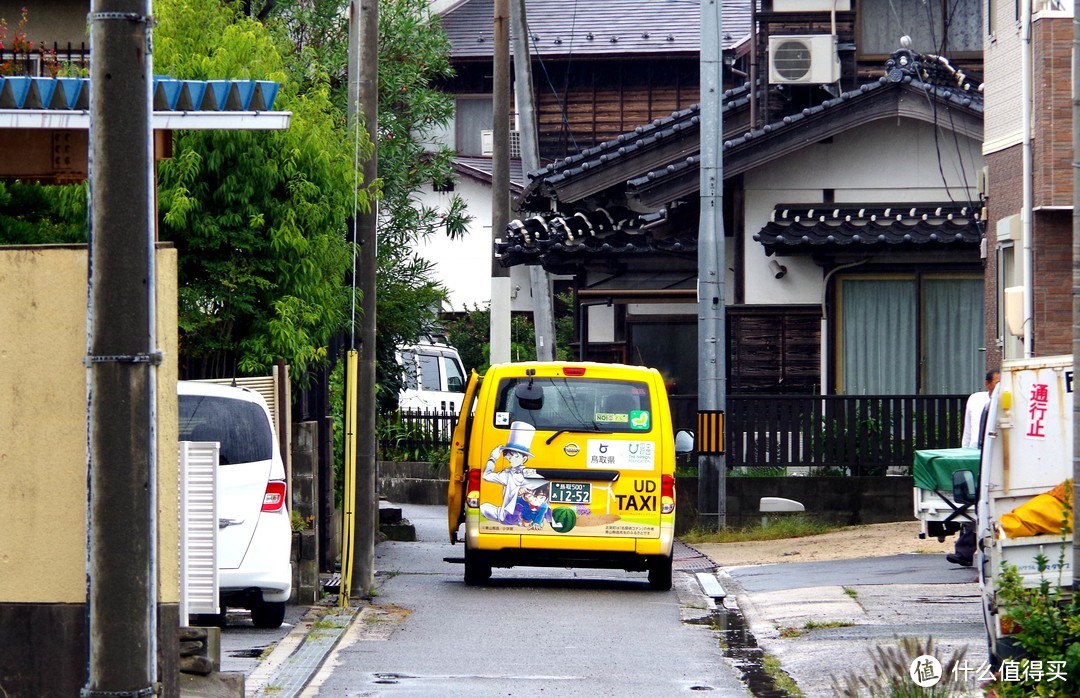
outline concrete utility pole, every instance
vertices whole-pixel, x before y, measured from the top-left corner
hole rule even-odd
[[[93,57],[90,80],[90,226],[88,316],[88,607],[88,674],[83,696],[148,695],[157,682],[157,535],[155,385],[160,353],[156,347],[153,188],[151,19],[149,0],[94,0],[88,19]]]
[[[1072,130],[1074,187],[1073,198],[1073,240],[1072,285],[1073,308],[1072,345],[1074,376],[1077,357],[1080,357],[1080,18],[1074,14],[1071,87],[1072,97]],[[1073,437],[1072,452],[1073,478],[1072,495],[1073,529],[1072,588],[1075,593],[1080,590],[1080,536],[1077,532],[1080,525],[1080,507],[1077,503],[1080,499],[1080,403],[1074,397],[1073,408]]]
[[[538,139],[534,105],[528,25],[526,13],[525,0],[512,0],[511,8],[512,36],[515,76],[515,99],[517,107],[523,174],[539,169]],[[551,289],[549,275],[541,265],[529,265],[534,317],[535,340],[537,360],[550,361],[555,359],[555,333]]]
[[[361,294],[361,317],[358,387],[358,444],[355,495],[356,516],[354,526],[355,568],[350,593],[360,596],[366,595],[374,586],[374,551],[378,512],[376,468],[376,425],[375,414],[376,356],[375,330],[376,326],[377,208],[374,202],[368,210],[359,212],[356,222],[359,256],[358,287]],[[349,121],[353,134],[358,117],[367,130],[373,146],[370,156],[363,163],[363,180],[367,185],[377,179],[378,59],[378,0],[353,0],[350,13]]]
[[[510,198],[509,155],[509,0],[494,0],[493,83],[493,147],[492,170],[492,241],[504,235],[509,220]],[[509,269],[503,267],[492,257],[491,270],[490,338],[490,364],[510,361],[510,278]]]
[[[699,514],[703,526],[720,528],[726,526],[726,470],[723,452],[723,411],[726,405],[725,246],[723,221],[722,120],[722,28],[720,0],[702,0],[700,10],[700,209],[698,249],[699,370],[698,385],[698,466]]]

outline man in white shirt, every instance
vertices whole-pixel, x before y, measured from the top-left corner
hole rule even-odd
[[[1000,379],[1000,370],[991,370],[986,373],[985,380],[986,390],[972,394],[966,402],[961,448],[978,448],[983,424],[983,414],[990,400],[990,396]],[[969,524],[963,523],[960,528],[955,545],[954,552],[945,556],[948,562],[963,566],[972,566],[975,547],[975,533]]]
[[[990,400],[990,395],[1000,379],[1000,372],[996,370],[987,371],[985,382],[986,390],[974,393],[968,398],[966,405],[961,444],[963,448],[979,448],[980,431],[983,413]]]

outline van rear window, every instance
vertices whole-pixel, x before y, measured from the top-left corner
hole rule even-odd
[[[257,403],[220,397],[179,395],[179,441],[220,442],[220,465],[270,460],[272,456],[273,434],[264,411]]]
[[[528,378],[504,378],[499,385],[495,415],[495,426],[508,428],[513,421],[525,421],[538,429],[553,430],[563,429],[593,431],[643,433],[651,430],[652,412],[648,386],[642,382],[560,377],[533,379],[534,385],[543,388],[543,400],[539,408],[529,409],[522,405],[515,395],[515,387],[520,383],[527,383]]]

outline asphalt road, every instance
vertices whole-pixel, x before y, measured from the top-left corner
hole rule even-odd
[[[898,555],[886,557],[824,562],[791,563],[722,569],[721,578],[730,588],[753,636],[763,649],[780,660],[781,666],[797,683],[807,698],[836,696],[833,680],[842,681],[848,678],[902,678],[913,656],[898,666],[884,661],[880,651],[894,651],[900,638],[912,638],[922,647],[932,646],[941,663],[954,656],[974,669],[987,659],[975,569],[952,566],[937,555]],[[971,695],[982,695],[972,677],[961,687]]]
[[[303,696],[448,695],[612,695],[627,696],[703,692],[730,697],[752,695],[762,698],[780,695],[754,677],[762,649],[777,659],[807,698],[834,696],[833,678],[896,675],[902,668],[883,666],[877,651],[895,647],[900,636],[933,643],[942,660],[963,651],[973,667],[986,658],[974,569],[951,566],[937,555],[908,555],[852,560],[722,568],[716,573],[728,592],[726,616],[703,597],[693,572],[713,569],[707,557],[685,561],[675,576],[676,589],[667,593],[650,592],[644,573],[534,568],[496,569],[491,584],[481,588],[465,587],[460,566],[442,560],[461,555],[461,548],[446,542],[444,508],[404,505],[404,514],[418,528],[418,543],[381,543],[376,549],[378,595],[367,604],[303,689]],[[284,637],[307,609],[290,606],[283,628],[272,631],[254,629],[244,614],[232,614],[222,637],[223,670],[251,673],[264,653]]]
[[[496,569],[489,585],[474,588],[463,585],[463,566],[442,561],[445,556],[461,556],[461,548],[447,542],[444,508],[405,506],[402,513],[417,527],[418,543],[383,543],[376,547],[379,594],[350,627],[304,691],[304,696],[531,696],[547,693],[563,696],[660,696],[705,691],[724,696],[749,696],[723,652],[714,630],[707,624],[683,622],[681,596],[698,594],[692,575],[679,575],[680,590],[651,592],[645,574],[618,571],[530,568]]]

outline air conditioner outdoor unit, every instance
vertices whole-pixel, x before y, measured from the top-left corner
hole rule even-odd
[[[823,34],[819,35],[782,35],[769,37],[769,82],[775,84],[825,84],[837,82],[840,76],[840,68],[835,35]]]
[[[494,155],[493,130],[485,129],[481,131],[481,156],[490,157]],[[520,131],[510,130],[510,158],[516,158],[521,157],[520,138]]]

